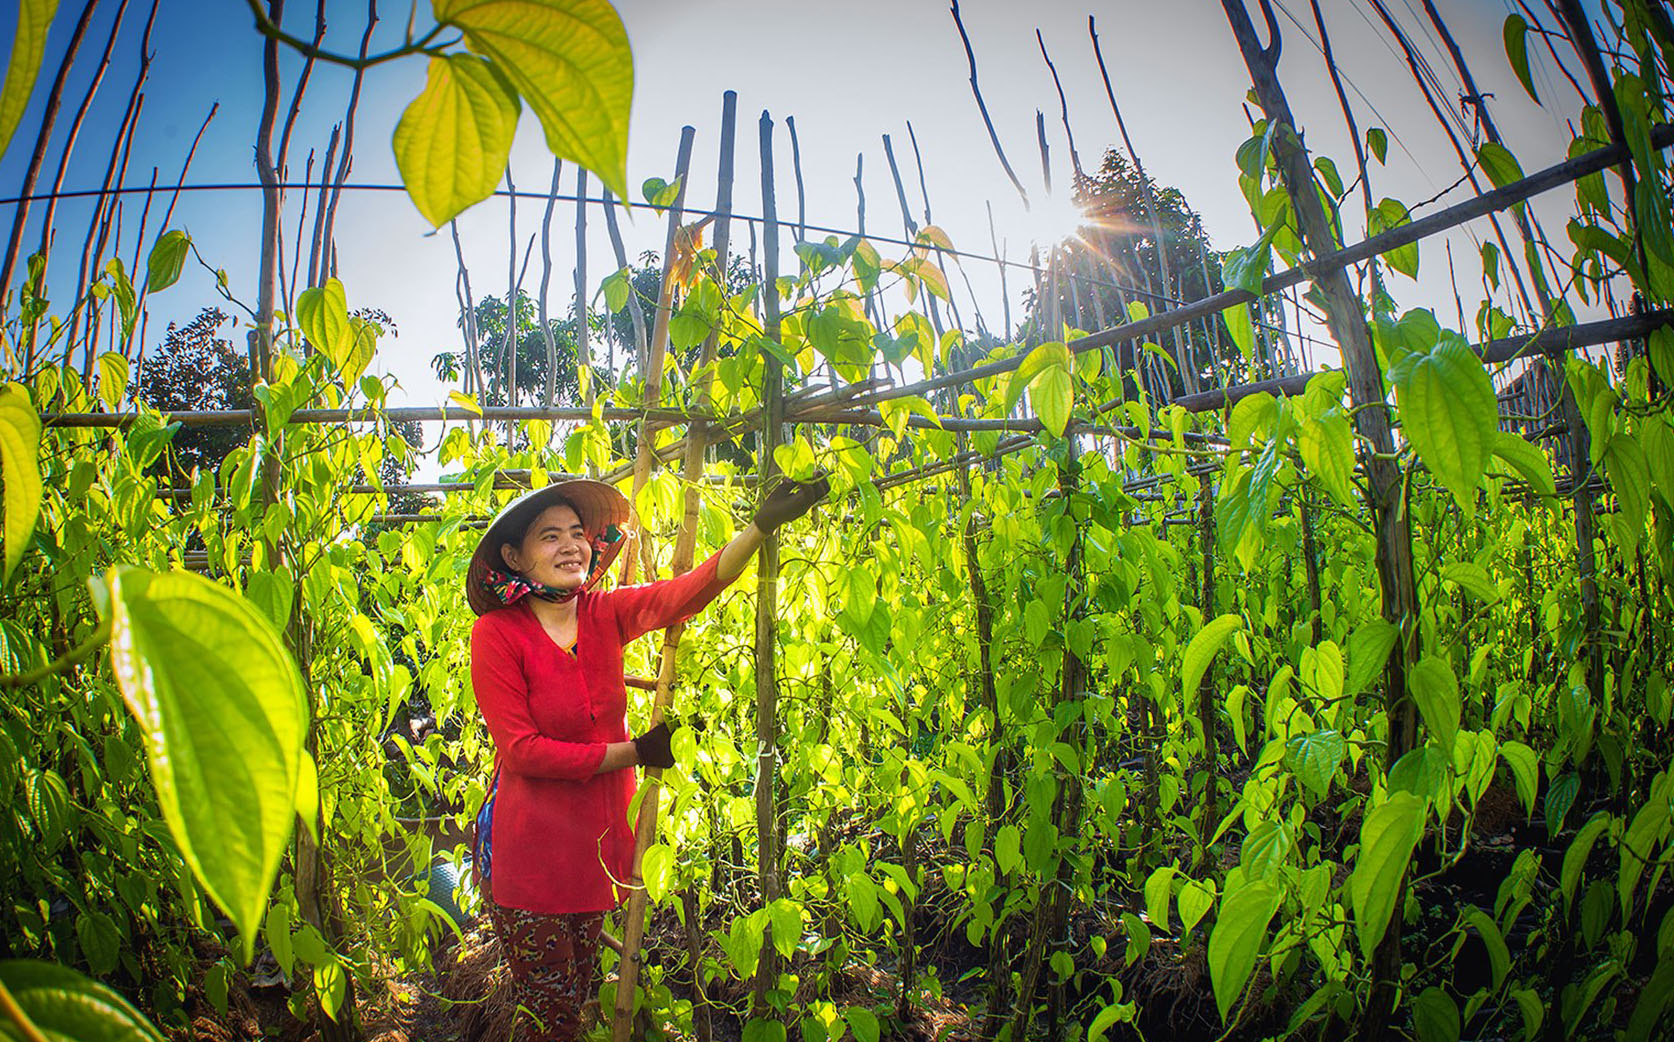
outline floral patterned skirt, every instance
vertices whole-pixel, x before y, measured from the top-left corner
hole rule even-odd
[[[604,912],[546,914],[501,907],[485,896],[484,904],[510,967],[515,998],[521,1009],[514,1034],[515,1042],[567,1042],[581,1038],[586,1025],[585,1006],[595,997],[598,984],[598,951]]]
[[[605,912],[549,914],[504,907],[493,902],[491,881],[493,804],[498,778],[497,772],[479,815],[474,862],[484,906],[510,967],[516,1003],[520,1008],[513,1037],[516,1042],[570,1042],[581,1038],[586,1025],[585,1008],[597,992],[598,949]]]

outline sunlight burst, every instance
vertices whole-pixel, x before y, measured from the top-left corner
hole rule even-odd
[[[1077,237],[1081,229],[1090,222],[1090,218],[1073,198],[1067,195],[1056,194],[1034,201],[1028,216],[1032,242],[1038,245],[1056,244]]]

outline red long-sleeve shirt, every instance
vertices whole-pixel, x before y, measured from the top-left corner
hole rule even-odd
[[[609,743],[627,741],[623,646],[638,636],[689,619],[727,586],[717,576],[718,554],[677,578],[604,592],[590,591],[577,596],[577,652],[563,651],[550,639],[525,601],[480,615],[472,630],[472,680],[477,702],[495,744],[499,785],[494,799],[492,897],[500,906],[542,913],[592,912],[615,908],[622,900],[614,881],[628,879],[635,837],[627,813],[637,785],[633,768],[595,774]]]

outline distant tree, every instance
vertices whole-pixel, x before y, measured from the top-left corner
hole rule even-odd
[[[136,389],[138,399],[163,412],[236,410],[254,408],[248,358],[235,350],[231,341],[215,334],[232,319],[218,308],[206,308],[184,326],[171,323],[160,346],[141,361]],[[182,478],[196,470],[217,471],[228,453],[248,442],[252,428],[240,426],[195,426],[183,426],[171,440],[172,464],[159,460],[158,469],[169,466]],[[379,478],[386,486],[404,483],[413,468],[387,453],[379,466]],[[430,498],[399,492],[391,497],[390,512],[414,513],[434,504]],[[390,425],[415,450],[422,445],[422,428],[416,421]],[[380,323],[388,333],[396,328],[388,316],[373,308],[355,312],[356,316]]]
[[[550,319],[547,328],[553,339],[552,357],[549,362],[547,340],[540,327],[538,303],[521,289],[516,293],[516,325],[511,352],[507,352],[507,329],[510,316],[505,297],[487,296],[472,309],[485,388],[479,389],[478,400],[483,405],[510,403],[508,376],[514,376],[519,405],[540,404],[546,391],[549,367],[553,365],[554,405],[578,405],[582,399],[577,361],[576,321],[574,315]],[[431,357],[432,369],[440,381],[465,383],[466,361],[463,351],[442,351]],[[596,356],[593,361],[594,380],[612,384],[608,367]],[[592,319],[593,342],[601,344],[606,327],[602,316]],[[467,319],[461,314],[458,324],[463,328]],[[515,370],[510,363],[515,356]]]
[[[253,409],[248,359],[234,348],[231,340],[216,334],[232,319],[218,308],[205,308],[185,326],[170,323],[161,346],[141,360],[136,388],[137,399],[163,412]],[[174,464],[184,475],[196,468],[216,469],[229,452],[249,441],[250,428],[187,426],[178,431],[172,441]]]
[[[1075,277],[1058,279],[1055,293],[1057,312],[1066,323],[1089,330],[1127,322],[1130,304],[1141,304],[1152,313],[1222,291],[1220,267],[1223,254],[1212,248],[1199,216],[1178,189],[1149,183],[1162,240],[1159,244],[1138,172],[1125,156],[1113,148],[1107,151],[1098,170],[1078,179],[1074,197],[1088,220],[1080,235],[1059,246],[1061,268]],[[1219,319],[1209,319],[1178,329],[1178,346],[1183,366],[1195,372],[1198,386],[1215,380],[1215,368],[1244,362]],[[1166,374],[1169,396],[1184,392],[1186,379],[1170,365],[1152,368]],[[1028,293],[1031,325],[1046,321],[1034,292]],[[1166,332],[1155,339],[1172,358],[1176,348],[1175,332]],[[1277,320],[1257,309],[1254,319],[1259,326]]]

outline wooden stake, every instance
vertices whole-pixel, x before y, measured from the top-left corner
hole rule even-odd
[[[586,225],[588,174],[586,169],[578,165],[576,187],[576,263],[574,272],[576,325],[575,330],[576,358],[584,405],[591,410],[595,403],[597,392],[595,387],[588,315],[586,237]],[[548,373],[549,387],[555,379],[555,374]]]
[[[673,203],[669,209],[658,304],[647,354],[640,359],[641,373],[644,383],[642,407],[654,409],[660,402],[661,386],[673,298],[672,266],[682,218],[695,128],[688,125],[683,127],[677,153],[676,175],[679,186]],[[630,498],[629,527],[638,531],[637,498],[648,479],[656,455],[653,444],[655,431],[648,418],[640,427]],[[639,554],[624,554],[618,581],[620,585],[632,585],[640,559],[644,557],[647,575],[651,575],[652,563],[648,537],[639,532]]]
[[[1314,267],[1315,283],[1331,332],[1342,349],[1357,431],[1373,450],[1365,462],[1371,494],[1369,505],[1377,538],[1376,553],[1384,619],[1401,629],[1401,637],[1385,665],[1385,701],[1388,726],[1386,769],[1416,745],[1417,718],[1406,690],[1407,668],[1416,658],[1417,597],[1409,522],[1401,498],[1401,472],[1393,462],[1393,441],[1383,379],[1360,303],[1341,267]],[[1223,6],[1249,69],[1259,101],[1271,124],[1279,127],[1273,138],[1281,178],[1294,204],[1306,246],[1316,258],[1335,252],[1334,226],[1319,199],[1311,169],[1287,101],[1275,74],[1282,39],[1269,0],[1260,0],[1271,42],[1267,48],[1261,47],[1243,0],[1223,0]],[[1400,965],[1401,919],[1394,917],[1372,960],[1372,988],[1361,1027],[1362,1042],[1376,1042],[1384,1037],[1396,998]],[[1397,887],[1396,907],[1404,900],[1405,877]]]
[[[779,898],[781,889],[779,870],[780,850],[775,794],[777,764],[778,698],[776,666],[777,593],[779,569],[779,536],[770,533],[761,548],[758,569],[755,638],[758,752],[755,790],[757,817],[761,901],[765,907]],[[763,271],[766,290],[762,296],[765,337],[776,342],[781,336],[778,288],[778,228],[773,167],[773,121],[764,110],[759,125],[761,163]],[[763,412],[758,471],[765,492],[778,472],[774,452],[780,441],[783,412],[782,365],[775,356],[764,357]],[[779,966],[770,928],[764,941],[753,991],[753,1007],[758,1013],[766,1008],[766,994],[777,982]]]
[[[635,992],[643,942],[647,896],[639,870],[645,852],[655,840],[659,811],[661,768],[647,768],[637,823],[623,938],[623,959],[620,965],[612,1030],[613,1042],[627,1042],[631,1035]],[[672,575],[690,571],[694,561],[706,440],[702,423],[694,422],[688,436],[684,465],[685,493],[683,518],[674,549]],[[736,93],[729,91],[724,95],[714,240],[718,264],[713,276],[722,286],[729,246],[735,127]],[[686,624],[678,623],[664,630],[650,723],[652,727],[663,720],[672,699],[678,648]],[[705,412],[709,407],[717,337],[713,333],[704,344],[695,404]],[[697,961],[697,947],[692,948],[694,986],[700,1008],[704,1007],[700,967]],[[649,427],[642,427],[640,445],[643,454],[653,434]]]
[[[562,161],[554,156],[552,176],[543,216],[540,236],[542,272],[537,302],[539,323],[546,355],[546,377],[542,400],[543,407],[550,408],[554,405],[556,394],[557,351],[555,339],[550,328],[549,309],[550,280],[553,268],[551,245],[551,221],[559,192]],[[582,207],[578,205],[578,222],[583,220]]]

